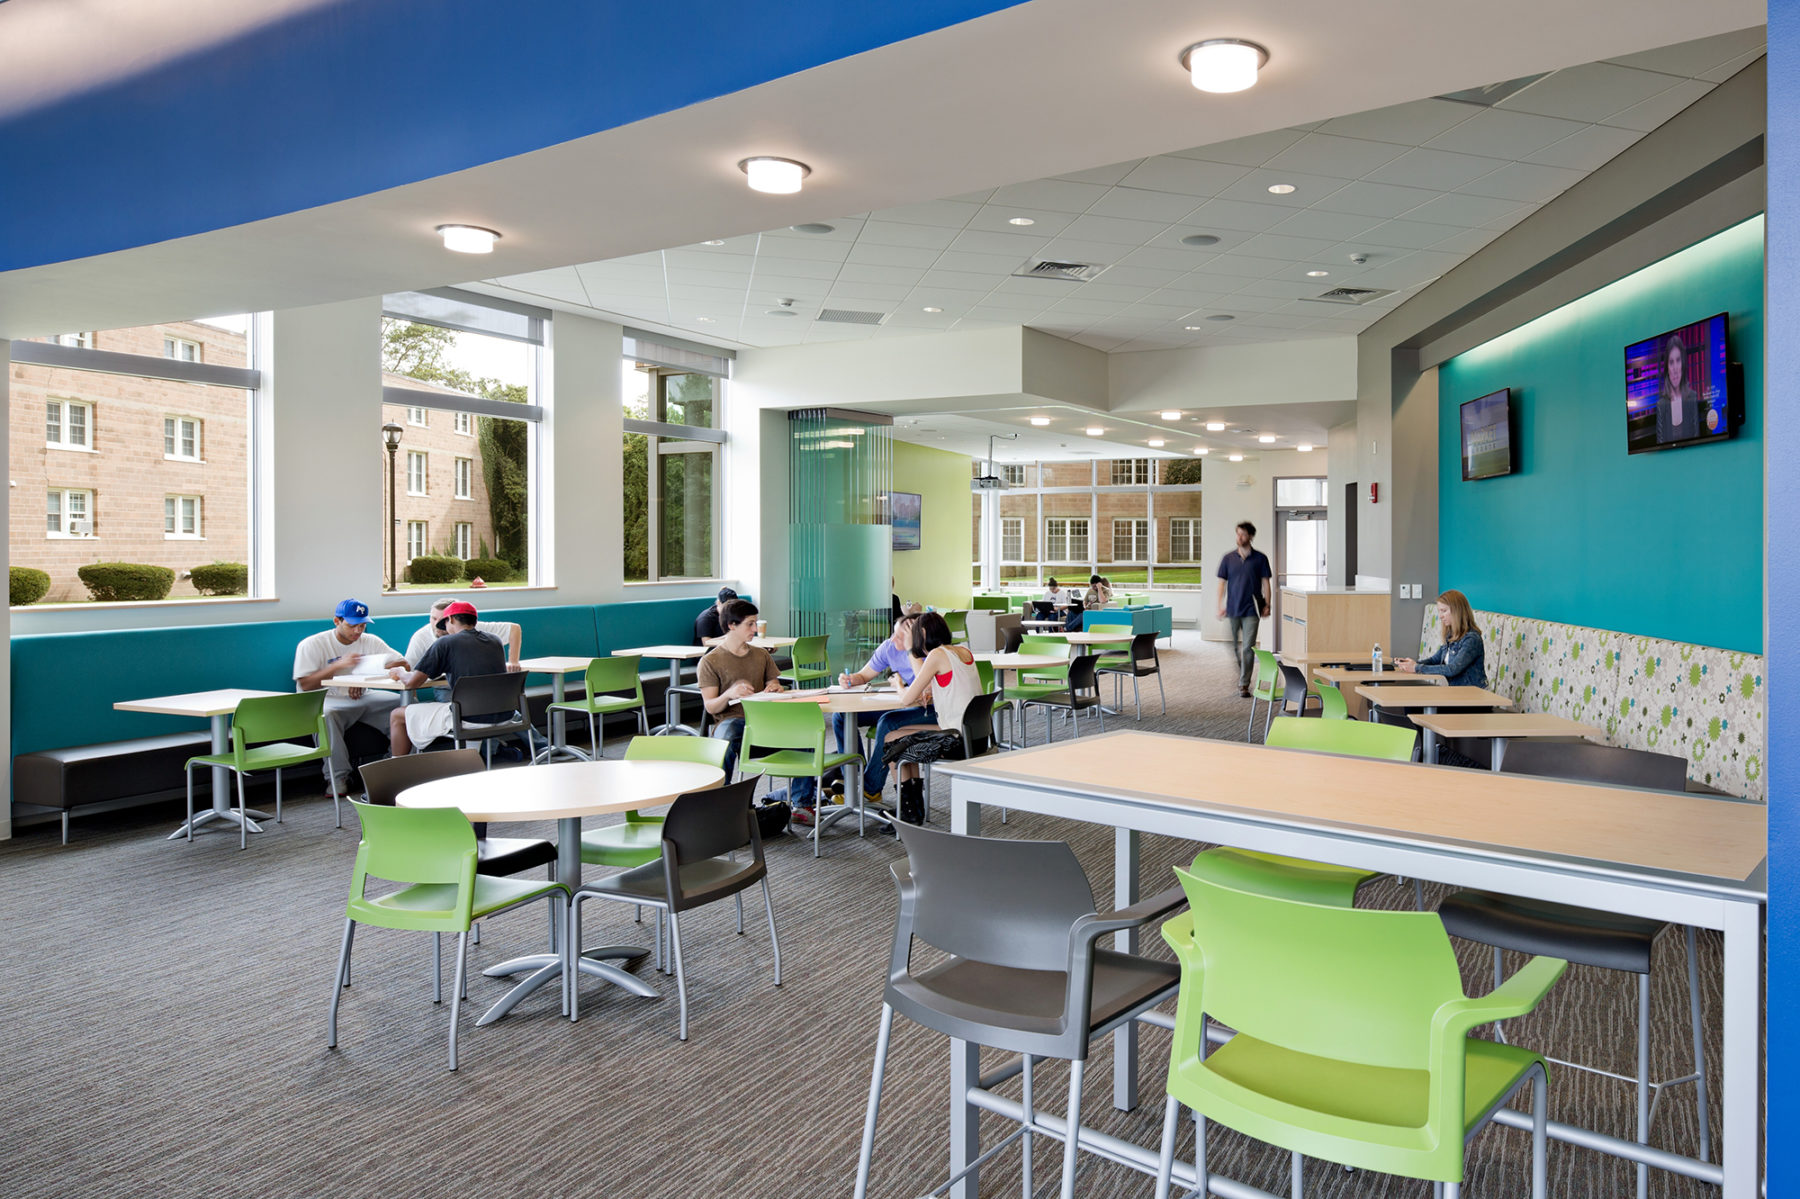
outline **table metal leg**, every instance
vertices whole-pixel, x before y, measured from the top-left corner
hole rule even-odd
[[[212,767],[211,772],[211,808],[195,812],[191,826],[197,830],[209,821],[220,820],[234,825],[239,823],[239,814],[230,801],[233,790],[229,771],[221,767]],[[210,717],[211,754],[220,754],[229,751],[229,734],[230,714],[220,714]],[[257,821],[270,819],[269,813],[247,808],[242,822],[249,833],[259,833],[263,831]],[[185,821],[165,839],[178,839],[188,835],[189,824]]]
[[[1491,769],[1495,772],[1500,772],[1507,744],[1507,739],[1499,736],[1492,739],[1491,760]]]
[[[950,1176],[956,1176],[980,1155],[979,1109],[968,1102],[969,1091],[980,1084],[980,1050],[978,1044],[952,1038],[950,1042]],[[956,798],[957,786],[953,781],[951,805],[951,832],[963,835],[980,835],[981,805]],[[948,1199],[976,1199],[979,1191],[979,1168],[974,1168],[952,1185]]]
[[[1132,1111],[1137,1104],[1138,1078],[1138,1023],[1134,1020],[1125,1022],[1114,1034],[1114,1107],[1121,1111]],[[1133,829],[1115,828],[1115,864],[1114,909],[1122,910],[1138,902],[1141,849],[1139,833]],[[1122,953],[1135,954],[1139,951],[1140,931],[1135,928],[1114,933],[1114,950]]]
[[[593,760],[589,754],[566,745],[566,721],[567,715],[565,711],[553,709],[550,715],[550,745],[539,755],[533,755],[533,765],[541,758],[545,762],[554,760],[559,754],[583,761]],[[565,672],[553,672],[553,703],[561,705],[566,699],[566,689]]]
[[[651,730],[651,735],[677,734],[697,736],[701,735],[699,730],[681,723],[679,706],[680,698],[675,689],[681,685],[681,659],[670,659],[669,678],[665,695],[665,722]]]
[[[1763,1160],[1759,1137],[1759,1101],[1762,1093],[1760,1007],[1762,991],[1763,911],[1759,904],[1727,903],[1724,925],[1723,1014],[1723,1048],[1719,1086],[1722,1107],[1720,1141],[1723,1170],[1723,1199],[1752,1199],[1757,1195]]]
[[[559,952],[521,956],[484,970],[488,977],[503,977],[527,971],[532,971],[496,1003],[476,1022],[479,1027],[500,1019],[527,996],[563,974],[563,959]],[[631,946],[604,946],[589,950],[582,950],[578,966],[580,974],[600,978],[641,996],[658,997],[660,992],[642,979],[598,959],[609,957],[631,958],[647,955],[649,950]],[[582,878],[580,851],[581,820],[577,817],[558,820],[558,847],[557,878],[573,891],[579,888]]]

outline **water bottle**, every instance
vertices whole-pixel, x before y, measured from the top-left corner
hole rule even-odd
[[[1378,675],[1382,674],[1382,650],[1378,643],[1373,646],[1371,658],[1371,666],[1373,674]]]

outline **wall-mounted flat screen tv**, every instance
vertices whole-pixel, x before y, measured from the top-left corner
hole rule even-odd
[[[1503,389],[1461,404],[1461,440],[1462,476],[1465,481],[1490,478],[1512,473],[1516,468],[1512,430],[1510,389]]]
[[[1727,341],[1727,315],[1722,313],[1626,347],[1625,362],[1628,452],[1634,454],[1727,439],[1736,432],[1741,398],[1735,394]]]
[[[896,551],[921,549],[922,496],[917,493],[892,492],[890,498],[892,526],[892,549]]]

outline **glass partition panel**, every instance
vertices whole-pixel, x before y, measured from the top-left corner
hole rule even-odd
[[[790,607],[787,633],[796,636],[826,635],[832,668],[861,663],[890,632],[893,526],[896,509],[916,523],[918,516],[910,501],[893,498],[891,422],[886,417],[837,409],[810,409],[790,412]]]

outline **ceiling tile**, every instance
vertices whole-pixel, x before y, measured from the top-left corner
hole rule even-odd
[[[1495,169],[1501,160],[1440,150],[1414,148],[1368,176],[1369,181],[1438,190],[1452,190]]]
[[[1743,69],[1764,56],[1762,51],[1758,50],[1741,55],[1703,73],[1700,78],[1711,83],[1723,83]]]
[[[1266,278],[1279,274],[1292,264],[1282,260],[1247,256],[1234,253],[1220,256],[1205,267],[1201,273],[1204,277],[1218,277],[1228,279]]]
[[[1191,158],[1246,167],[1260,167],[1270,158],[1291,146],[1306,134],[1304,129],[1288,128],[1171,153],[1175,156]]]
[[[994,189],[990,188],[945,198],[957,202],[980,204],[986,203],[991,196]]]
[[[1208,311],[1218,311],[1242,314],[1252,312],[1272,311],[1290,302],[1288,298],[1276,297],[1268,297],[1245,294],[1240,291],[1227,295],[1215,304],[1206,306]]]
[[[1355,239],[1347,239],[1357,247],[1392,247],[1410,249],[1421,249],[1438,243],[1460,230],[1455,226],[1415,221],[1408,219],[1384,222]]]
[[[1082,285],[1081,295],[1090,298],[1125,303],[1132,303],[1149,298],[1155,289],[1149,286],[1115,283],[1114,279],[1119,270],[1131,268],[1113,268],[1104,273],[1099,279]]]
[[[742,288],[723,288],[694,285],[674,285],[668,290],[670,305],[685,305],[691,307],[699,305],[738,307],[745,303],[746,290]]]
[[[1328,280],[1313,280],[1297,281],[1286,279],[1264,279],[1247,282],[1233,296],[1251,296],[1290,300],[1315,297],[1336,285]]]
[[[778,258],[768,255],[759,255],[753,273],[753,278],[758,278],[766,274],[789,277],[828,280],[835,277],[842,264],[834,261],[824,261],[789,258]]]
[[[1143,160],[1135,159],[1123,162],[1055,176],[1059,180],[1073,182],[1106,185],[1116,184],[1127,175]]]
[[[1010,205],[989,204],[983,207],[970,222],[966,230],[1046,238],[1056,235],[1074,219],[1074,214],[1038,209],[1026,209]],[[1029,225],[1016,225],[1012,223],[1015,218],[1029,221]]]
[[[1131,318],[1143,318],[1160,322],[1183,317],[1195,307],[1188,303],[1169,304],[1147,301],[1130,306],[1125,315]]]
[[[1213,198],[1192,212],[1183,224],[1191,231],[1208,233],[1226,230],[1251,233],[1264,231],[1283,221],[1293,214],[1292,207]]]
[[[1183,247],[1167,248],[1160,246],[1139,248],[1122,256],[1117,265],[1186,272],[1212,260],[1212,255]]]
[[[1519,223],[1536,211],[1539,206],[1534,204],[1524,204],[1519,206],[1511,212],[1484,223],[1479,227],[1486,229],[1504,231]]]
[[[1545,203],[1557,196],[1587,176],[1584,172],[1566,168],[1527,163],[1511,163],[1457,189],[1462,193],[1506,199],[1521,202]]]
[[[1124,186],[1196,197],[1208,197],[1218,193],[1245,176],[1247,172],[1243,167],[1170,156],[1146,159],[1122,180]]]
[[[1045,311],[1051,316],[1074,314],[1098,316],[1112,316],[1121,312],[1127,307],[1124,303],[1073,297],[1060,300]]]
[[[1155,288],[1167,285],[1180,277],[1183,272],[1176,269],[1160,269],[1137,266],[1113,266],[1106,273],[1105,279],[1108,285]]]
[[[493,284],[544,298],[585,305],[590,303],[590,297],[577,272],[573,267],[565,267],[488,280]]]
[[[979,209],[978,204],[949,200],[936,200],[879,210],[870,215],[872,220],[938,226],[959,229],[966,225]]]
[[[840,262],[847,256],[853,241],[795,236],[782,238],[765,237],[758,255],[759,261],[770,256],[787,259]]]
[[[831,287],[826,302],[831,303],[841,300],[896,302],[904,298],[911,290],[911,284],[885,284],[872,282],[850,281],[840,279]]]
[[[1058,237],[1043,248],[1038,257],[1057,260],[1110,265],[1123,260],[1128,248],[1124,243],[1080,240],[1069,237]]]
[[[1518,201],[1481,196],[1454,193],[1438,196],[1408,213],[1408,219],[1423,222],[1464,227],[1474,227],[1505,218],[1518,207]]]
[[[1135,246],[1141,246],[1167,228],[1167,222],[1134,220],[1112,217],[1085,215],[1075,219],[1064,231],[1064,236],[1069,239]]]
[[[1250,172],[1242,179],[1219,193],[1222,199],[1257,203],[1290,210],[1305,208],[1346,185],[1346,179],[1288,170],[1259,169]],[[1269,193],[1268,187],[1282,184],[1295,186],[1295,192],[1284,195]]]
[[[858,239],[857,245],[886,245],[940,250],[947,247],[955,238],[960,229],[950,227],[872,220],[866,223]]]
[[[1603,123],[1612,126],[1648,133],[1660,126],[1713,89],[1713,84],[1697,80],[1680,80],[1672,87],[1646,101],[1610,115]]]
[[[1336,242],[1328,239],[1283,236],[1276,234],[1263,234],[1252,238],[1243,245],[1242,252],[1251,256],[1278,259],[1289,262],[1304,262],[1315,258],[1331,249]]]
[[[906,267],[922,270],[929,268],[935,263],[941,252],[935,249],[876,244],[860,241],[852,249],[846,260],[846,265],[853,264]]]
[[[1367,182],[1352,183],[1317,202],[1316,206],[1327,211],[1343,212],[1374,217],[1396,217],[1437,197],[1440,193],[1430,190]]]
[[[1057,179],[1046,179],[1000,187],[989,200],[991,204],[1017,205],[1026,208],[1039,208],[1052,211],[1078,213],[1083,212],[1106,192],[1106,187],[1097,184],[1075,183]]]
[[[741,272],[725,272],[706,270],[679,270],[671,273],[671,284],[678,286],[699,286],[729,288],[734,288],[741,292],[751,279],[751,271],[747,268]]]
[[[1497,108],[1592,123],[1651,98],[1668,89],[1677,81],[1668,75],[1601,62],[1558,70],[1498,103]]]
[[[1318,133],[1310,133],[1263,165],[1265,169],[1275,171],[1296,170],[1316,175],[1346,179],[1360,178],[1398,156],[1403,151],[1390,143]]]
[[[981,272],[965,272],[947,268],[940,264],[925,273],[920,282],[920,287],[943,287],[961,291],[977,291],[984,294],[992,290],[997,280],[992,274]]]
[[[1485,229],[1460,230],[1438,242],[1432,243],[1430,248],[1446,252],[1466,255],[1471,254],[1484,247],[1500,235],[1500,231]]]
[[[1496,109],[1486,109],[1428,142],[1429,147],[1511,160],[1522,159],[1585,127],[1579,122]]]
[[[857,264],[844,265],[837,277],[839,283],[849,282],[899,284],[910,287],[916,285],[923,275],[923,270],[903,267]]]
[[[951,250],[944,253],[936,264],[937,269],[988,274],[1009,275],[1023,263],[1023,257]]]
[[[1591,125],[1547,147],[1527,156],[1527,161],[1591,172],[1602,166],[1642,137],[1642,133],[1627,129],[1617,129],[1607,126]]]
[[[1194,197],[1131,187],[1114,187],[1091,207],[1089,215],[1154,221],[1166,226],[1183,218],[1196,207],[1198,201]]]
[[[1327,120],[1319,129],[1325,133],[1390,142],[1406,146],[1421,145],[1468,119],[1478,110],[1453,101],[1426,99]]]
[[[1324,238],[1336,241],[1352,238],[1365,232],[1379,223],[1378,219],[1355,214],[1330,212],[1319,209],[1306,209],[1289,216],[1273,228],[1272,232],[1285,236]]]
[[[672,250],[665,253],[665,269],[671,272],[684,272],[694,270],[703,270],[718,273],[749,274],[755,258],[750,255],[707,255],[688,250]]]
[[[966,230],[957,236],[949,248],[951,252],[1003,255],[1017,262],[1039,254],[1044,246],[1049,243],[1050,238],[1007,233]]]
[[[764,241],[774,240],[801,239],[812,241],[826,241],[853,242],[864,223],[862,219],[848,218],[830,218],[812,223],[830,226],[828,232],[803,231],[793,226],[785,226],[762,233],[760,237]]]
[[[1766,44],[1766,26],[1758,25],[1743,30],[1717,35],[1625,56],[1610,61],[1617,64],[1684,77],[1697,77],[1743,54],[1760,52]]]

